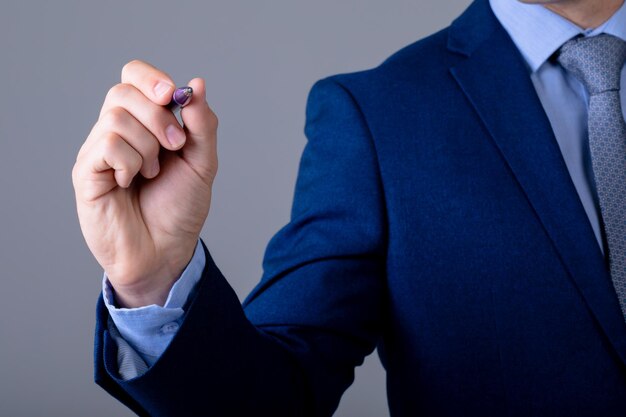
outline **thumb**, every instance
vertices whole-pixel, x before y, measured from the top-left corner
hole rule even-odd
[[[192,100],[181,111],[181,117],[183,121],[186,135],[186,141],[184,146],[180,152],[181,157],[199,174],[205,179],[212,181],[216,175],[217,169],[217,127],[218,123],[217,118],[209,106],[206,100],[206,93],[204,80],[200,78],[194,78],[188,84],[193,90]]]

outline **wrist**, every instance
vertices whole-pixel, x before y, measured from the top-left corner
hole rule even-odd
[[[147,271],[144,269],[140,271],[127,270],[124,272],[118,272],[111,274],[105,271],[115,295],[115,304],[121,308],[136,308],[151,305],[163,306],[167,300],[171,289],[180,277],[190,261],[194,252],[192,248],[190,255],[183,257],[178,257],[176,261],[168,263]]]
[[[131,286],[115,284],[109,279],[114,292],[115,304],[118,308],[137,308],[151,305],[164,306],[167,299],[168,295],[179,276],[177,276],[172,279],[162,282],[158,286],[153,283],[149,283],[149,285],[135,285]]]

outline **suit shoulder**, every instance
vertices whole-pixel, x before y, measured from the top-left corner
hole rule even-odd
[[[450,64],[450,54],[447,48],[448,28],[440,31],[406,46],[391,55],[376,67],[360,71],[335,75],[325,78],[322,82],[334,81],[353,93],[357,93],[365,89],[373,92],[378,87],[389,88],[391,84],[407,80],[424,79],[445,70],[446,73]]]

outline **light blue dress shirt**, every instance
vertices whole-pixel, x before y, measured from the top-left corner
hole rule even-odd
[[[110,315],[109,328],[111,334],[118,346],[118,352],[117,356],[120,376],[126,380],[140,375],[153,365],[167,347],[183,321],[184,313],[183,308],[201,276],[206,262],[204,250],[199,240],[196,246],[193,256],[186,268],[171,289],[164,306],[152,305],[129,309],[116,307],[114,291],[105,274],[103,281],[103,298]]]
[[[597,238],[600,248],[604,250],[599,214],[587,141],[587,117],[588,95],[581,83],[550,58],[566,41],[578,35],[593,36],[603,33],[614,35],[626,41],[626,4],[622,6],[607,22],[595,29],[583,29],[538,4],[526,4],[513,0],[489,0],[494,13],[508,33],[526,61],[533,84],[551,124],[568,170]],[[173,338],[184,317],[183,307],[200,278],[205,265],[204,250],[199,241],[193,257],[186,269],[173,287],[167,301],[163,307],[153,305],[134,309],[119,309],[114,306],[114,293],[105,276],[103,283],[104,298],[111,317],[110,330],[118,345],[118,364],[121,377],[125,380],[140,375],[156,362]],[[621,89],[622,106],[626,111],[626,89]],[[622,72],[622,85],[626,85],[626,67]]]

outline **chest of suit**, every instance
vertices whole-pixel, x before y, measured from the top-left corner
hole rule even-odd
[[[473,49],[469,57],[457,52],[469,46],[443,32],[405,63],[404,69],[382,75],[379,84],[353,82],[352,91],[368,123],[376,149],[385,196],[389,234],[387,279],[389,300],[388,329],[380,350],[389,373],[388,384],[397,399],[420,395],[425,410],[453,407],[444,395],[452,386],[474,411],[496,416],[505,404],[516,416],[554,411],[553,415],[574,415],[626,407],[626,381],[624,370],[624,325],[604,260],[561,156],[549,124],[518,53],[501,28],[482,38],[485,46]],[[413,378],[421,390],[396,382]]]

